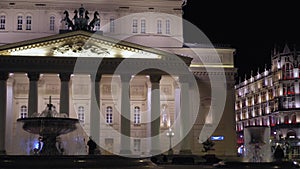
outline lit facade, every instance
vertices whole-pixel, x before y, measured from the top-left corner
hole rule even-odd
[[[251,75],[251,77],[240,83],[235,86],[236,90],[236,100],[235,104],[236,116],[236,129],[238,133],[238,145],[244,145],[243,136],[243,131],[246,126],[269,126],[271,129],[270,139],[274,147],[277,143],[284,146],[286,155],[290,154],[290,157],[297,158],[300,151],[299,146],[299,131],[300,114],[299,110],[300,106],[299,93],[299,53],[295,48],[291,50],[287,44],[283,50],[275,49],[271,57],[271,69],[258,72],[257,75]]]
[[[102,154],[111,154],[130,153],[136,155],[149,155],[156,145],[160,145],[162,149],[169,150],[169,139],[168,135],[162,135],[156,140],[155,144],[144,138],[150,137],[158,133],[168,132],[170,127],[174,132],[173,144],[175,154],[184,153],[203,154],[201,142],[212,136],[223,136],[224,140],[216,141],[214,153],[221,156],[235,156],[234,102],[234,79],[235,69],[233,63],[233,56],[236,49],[225,47],[216,47],[204,45],[195,45],[184,48],[183,40],[181,0],[171,1],[146,0],[140,1],[120,1],[104,2],[90,1],[83,4],[84,8],[90,12],[91,20],[95,11],[99,11],[101,23],[92,29],[97,32],[101,30],[100,34],[83,31],[76,31],[60,34],[60,30],[69,30],[64,20],[66,9],[72,19],[74,10],[79,8],[81,4],[68,1],[54,1],[43,3],[34,0],[30,1],[20,1],[13,3],[5,0],[0,2],[0,45],[1,93],[6,96],[1,97],[1,112],[6,112],[5,116],[1,115],[3,135],[1,142],[1,151],[5,150],[7,154],[16,154],[13,141],[18,134],[16,119],[29,117],[34,113],[43,111],[51,94],[52,102],[58,111],[68,113],[69,117],[78,118],[85,133],[84,137],[92,136],[102,148]],[[193,93],[196,87],[200,94],[199,107],[195,116],[183,115],[195,120],[187,138],[177,144],[176,140],[181,134],[184,127],[181,122],[175,127],[174,122],[183,110],[189,112],[188,106],[180,106],[185,100],[180,99],[182,93]],[[159,61],[166,61],[163,68],[169,68],[173,74],[168,74],[161,71],[146,70],[137,75],[130,72],[123,72],[115,73],[117,66],[124,60],[129,60],[128,71],[132,65],[138,65],[141,69],[151,65],[155,65]],[[221,111],[220,119],[214,121],[214,112],[207,117],[210,111],[213,98],[211,94],[211,83],[216,83],[217,89],[227,92],[224,107]],[[103,59],[103,66],[94,74],[84,70],[73,72],[76,59],[80,58],[85,65],[92,66],[95,60],[99,57]],[[195,76],[197,85],[190,88],[183,79],[185,75],[181,66],[187,66],[188,72]],[[132,137],[127,146],[129,150],[122,149],[124,145],[120,133]],[[174,55],[183,60],[182,65],[176,65],[169,55]],[[121,115],[125,111],[129,112],[130,122],[126,123]],[[205,128],[209,130],[208,135],[200,139],[200,133]],[[129,90],[129,100],[126,101],[126,85]],[[158,118],[153,121],[151,115],[158,112]],[[152,93],[155,89],[160,91],[159,95]],[[222,58],[217,61],[214,57]],[[90,112],[99,112],[95,114]]]

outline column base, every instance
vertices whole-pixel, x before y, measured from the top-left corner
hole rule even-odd
[[[0,150],[0,155],[6,155],[6,151],[4,150]]]
[[[180,150],[179,153],[181,155],[191,155],[192,153],[192,151],[188,149],[184,150]]]
[[[131,155],[132,154],[131,150],[120,150],[120,155]]]

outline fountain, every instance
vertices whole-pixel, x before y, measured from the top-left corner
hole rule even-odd
[[[272,160],[271,146],[269,141],[270,139],[270,127],[264,126],[249,126],[245,128],[244,129],[244,134],[245,146],[244,144],[245,150],[245,156],[244,154],[245,161],[257,163],[266,162],[271,162]]]
[[[42,139],[43,145],[41,149],[38,154],[41,155],[57,155],[61,154],[60,150],[56,146],[58,138],[61,135],[69,133],[77,129],[76,124],[80,122],[79,121],[78,119],[68,118],[67,114],[59,113],[55,110],[55,108],[51,103],[51,97],[49,97],[49,103],[46,108],[42,113],[38,114],[38,113],[33,115],[33,117],[25,118],[21,118],[17,119],[17,122],[22,122],[23,124],[23,129],[28,132],[34,134],[38,134]]]

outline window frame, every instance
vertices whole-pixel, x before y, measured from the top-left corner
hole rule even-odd
[[[0,15],[0,30],[5,30],[6,28],[6,15]]]

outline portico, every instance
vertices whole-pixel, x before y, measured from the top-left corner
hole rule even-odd
[[[130,56],[114,57],[98,53],[94,55],[82,53],[79,56],[77,52],[70,53],[68,51],[61,56],[57,56],[49,51],[47,56],[33,56],[31,52],[26,55],[26,50],[31,51],[34,49],[37,51],[45,50],[59,50],[52,45],[58,42],[58,47],[65,43],[82,42],[87,39],[89,34],[80,30],[76,33],[72,32],[68,34],[33,41],[20,45],[4,47],[0,48],[1,95],[1,99],[0,107],[2,112],[6,112],[7,100],[7,78],[13,79],[22,76],[23,80],[13,82],[13,91],[19,91],[18,85],[24,88],[23,98],[28,99],[28,112],[26,117],[30,117],[35,113],[40,112],[46,95],[53,95],[54,101],[59,108],[59,112],[78,118],[79,114],[73,111],[73,105],[77,104],[77,99],[84,99],[86,97],[84,92],[87,92],[87,106],[89,122],[83,125],[89,135],[93,137],[95,141],[105,146],[105,140],[100,140],[107,132],[101,132],[101,130],[115,129],[119,130],[119,138],[115,139],[120,141],[119,154],[132,154],[132,146],[139,146],[132,143],[134,139],[130,138],[151,138],[150,144],[146,147],[143,147],[143,152],[152,154],[161,153],[161,139],[159,134],[168,128],[161,128],[161,110],[162,100],[161,95],[172,97],[175,88],[165,82],[163,89],[160,85],[162,79],[172,79],[171,84],[181,82],[182,78],[189,76],[188,66],[191,62],[192,58],[174,55],[161,51],[142,49],[141,46],[120,43],[110,47],[111,50],[102,48],[102,50],[111,53],[117,49],[119,53],[127,53],[124,51],[131,51]],[[116,107],[120,106],[119,117],[113,117],[115,122],[119,120],[119,124],[109,123],[107,113],[103,107],[107,101],[107,97],[112,98],[117,97]],[[116,90],[113,83],[109,83],[110,89],[110,96],[103,95],[104,84],[117,77],[120,88]],[[79,92],[76,80],[78,76],[89,81],[87,86],[81,85],[82,89],[90,89],[82,91],[78,98],[75,97]],[[133,102],[143,105],[145,104],[150,106],[141,106],[142,110],[146,115],[132,114],[132,108]],[[1,132],[0,149],[4,153],[6,149],[5,141],[11,138],[6,138],[5,132]],[[188,102],[188,83],[184,82],[181,92],[184,96],[186,102]],[[100,37],[92,37],[92,41],[97,42],[96,45],[112,43],[109,41],[105,41]],[[6,117],[6,113],[1,113],[0,123],[2,124],[1,129],[5,131]],[[191,152],[187,139],[182,145],[182,150]],[[141,88],[134,87],[134,79],[145,84],[147,84]],[[47,81],[48,75],[51,75],[52,82],[42,87]],[[182,112],[188,112],[188,106],[181,106],[181,113]],[[169,110],[170,115],[180,111],[180,110]],[[169,118],[168,127],[176,120]],[[135,134],[132,137],[132,133],[142,133],[146,133],[146,130],[151,131],[147,134]],[[121,90],[118,96],[114,96],[117,90]],[[19,111],[17,104],[13,109]],[[148,59],[144,59],[143,55],[148,56]],[[184,128],[180,133],[187,132]],[[148,92],[143,97],[144,90]],[[91,50],[87,46],[84,50]],[[168,90],[161,93],[161,89]],[[134,93],[133,89],[137,90],[141,90]],[[28,83],[24,81],[24,79],[28,79]],[[16,112],[10,112],[15,114],[19,118]],[[174,77],[180,80],[173,80]],[[150,119],[145,118],[149,115]],[[140,53],[139,50],[145,50]],[[144,127],[148,125],[151,128]],[[18,96],[14,96],[18,100]],[[136,120],[137,124],[133,124]],[[187,104],[183,102],[182,105]]]

